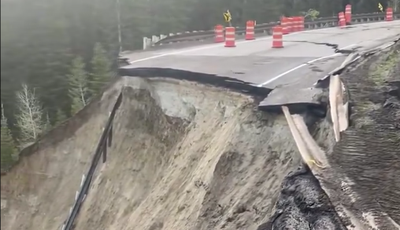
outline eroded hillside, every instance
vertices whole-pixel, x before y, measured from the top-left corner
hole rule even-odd
[[[50,133],[33,146],[25,150],[21,162],[2,178],[1,189],[2,198],[1,229],[42,230],[61,228],[73,203],[83,175],[87,170],[109,114],[120,92],[122,92],[122,103],[116,114],[113,127],[113,141],[105,164],[100,163],[93,178],[90,190],[81,208],[74,229],[125,230],[250,229],[292,228],[297,229],[344,229],[349,220],[338,217],[338,205],[347,204],[346,208],[365,219],[372,217],[372,221],[392,220],[397,222],[398,210],[393,198],[399,190],[398,169],[398,127],[398,95],[399,61],[389,68],[381,67],[379,75],[368,75],[380,59],[372,58],[352,72],[342,75],[348,90],[351,106],[351,127],[343,133],[343,141],[335,146],[330,117],[317,121],[311,112],[303,114],[315,139],[328,155],[332,170],[319,176],[325,177],[321,184],[301,161],[300,156],[284,116],[257,111],[258,98],[222,88],[188,81],[163,78],[124,77],[116,81],[104,94],[102,98],[94,101],[78,114]],[[342,190],[342,178],[355,183]],[[348,201],[349,195],[358,194],[357,200],[352,203]]]
[[[74,200],[75,191],[79,188],[81,177],[87,167],[107,117],[107,111],[115,100],[117,88],[122,89],[123,101],[114,121],[114,143],[109,152],[107,163],[99,167],[88,196],[82,208],[75,229],[216,229],[255,228],[262,219],[271,214],[284,176],[299,165],[300,159],[283,116],[263,114],[257,110],[257,105],[251,97],[219,88],[175,80],[155,79],[123,78],[111,89],[109,94],[90,108],[93,113],[74,134],[54,145],[44,139],[36,151],[26,158],[10,173],[2,178],[2,197],[7,203],[2,212],[2,229],[48,229],[56,229],[62,225]]]

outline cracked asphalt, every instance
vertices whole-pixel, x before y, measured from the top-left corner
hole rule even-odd
[[[175,49],[164,48],[159,50],[146,51],[138,53],[133,53],[125,56],[132,64],[123,68],[147,67],[160,68],[170,68],[218,75],[236,78],[241,80],[258,84],[267,83],[262,86],[273,88],[280,85],[299,85],[310,86],[317,80],[326,75],[341,64],[345,60],[346,55],[356,50],[374,43],[379,43],[383,40],[400,35],[400,21],[355,25],[344,29],[336,28],[330,28],[300,32],[284,36],[284,48],[278,49],[271,48],[272,41],[270,37],[260,37],[253,41],[237,41],[235,48],[227,48],[222,44],[202,45],[189,48]]]

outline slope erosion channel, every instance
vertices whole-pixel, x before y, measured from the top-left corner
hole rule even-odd
[[[90,190],[80,210],[74,229],[81,230],[178,230],[199,229],[203,230],[220,229],[325,229],[324,224],[331,229],[345,229],[330,200],[308,168],[303,164],[285,117],[281,114],[267,113],[258,110],[259,97],[217,87],[190,81],[164,78],[122,77],[115,81],[100,98],[93,101],[75,116],[50,132],[34,145],[24,150],[20,162],[6,175],[1,177],[1,230],[52,230],[61,228],[73,203],[83,175],[87,170],[110,112],[118,96],[122,92],[121,106],[117,111],[113,125],[113,143],[108,150],[107,161],[99,164],[93,177]],[[317,142],[326,149],[333,149],[334,140],[329,119],[324,119],[309,130]],[[316,120],[314,114],[302,114],[308,120]]]

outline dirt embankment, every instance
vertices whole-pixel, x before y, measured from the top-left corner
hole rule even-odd
[[[299,165],[300,159],[283,116],[270,115],[257,111],[257,104],[250,97],[218,88],[176,80],[125,78],[116,85],[123,90],[123,102],[117,114],[114,124],[114,144],[110,150],[106,164],[99,167],[88,196],[80,212],[75,229],[153,229],[255,229],[261,221],[271,215],[284,177]],[[2,229],[35,229],[42,230],[59,228],[67,216],[83,174],[86,170],[108,114],[109,104],[115,100],[114,94],[97,104],[98,108],[92,107],[92,116],[69,138],[61,141],[56,145],[44,145],[27,157],[7,175],[2,177]]]
[[[115,101],[118,91],[110,89],[101,100],[97,98],[75,116],[47,134],[34,145],[24,150],[21,154],[20,162],[8,173],[1,177],[1,229],[17,230],[28,229],[56,229],[64,222],[79,186],[82,178],[82,174],[86,172],[91,162],[92,155],[102,132],[102,129],[108,118],[108,113],[112,106],[111,101]]]

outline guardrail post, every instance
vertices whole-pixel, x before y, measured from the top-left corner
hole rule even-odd
[[[103,155],[102,159],[103,157],[103,163],[105,163],[107,159],[107,140],[105,140],[105,142],[103,144],[103,150],[102,157]]]
[[[113,138],[113,125],[111,125],[110,128],[108,139],[108,147],[111,147]]]
[[[147,48],[147,44],[148,38],[147,37],[143,37],[143,50],[146,50]]]

